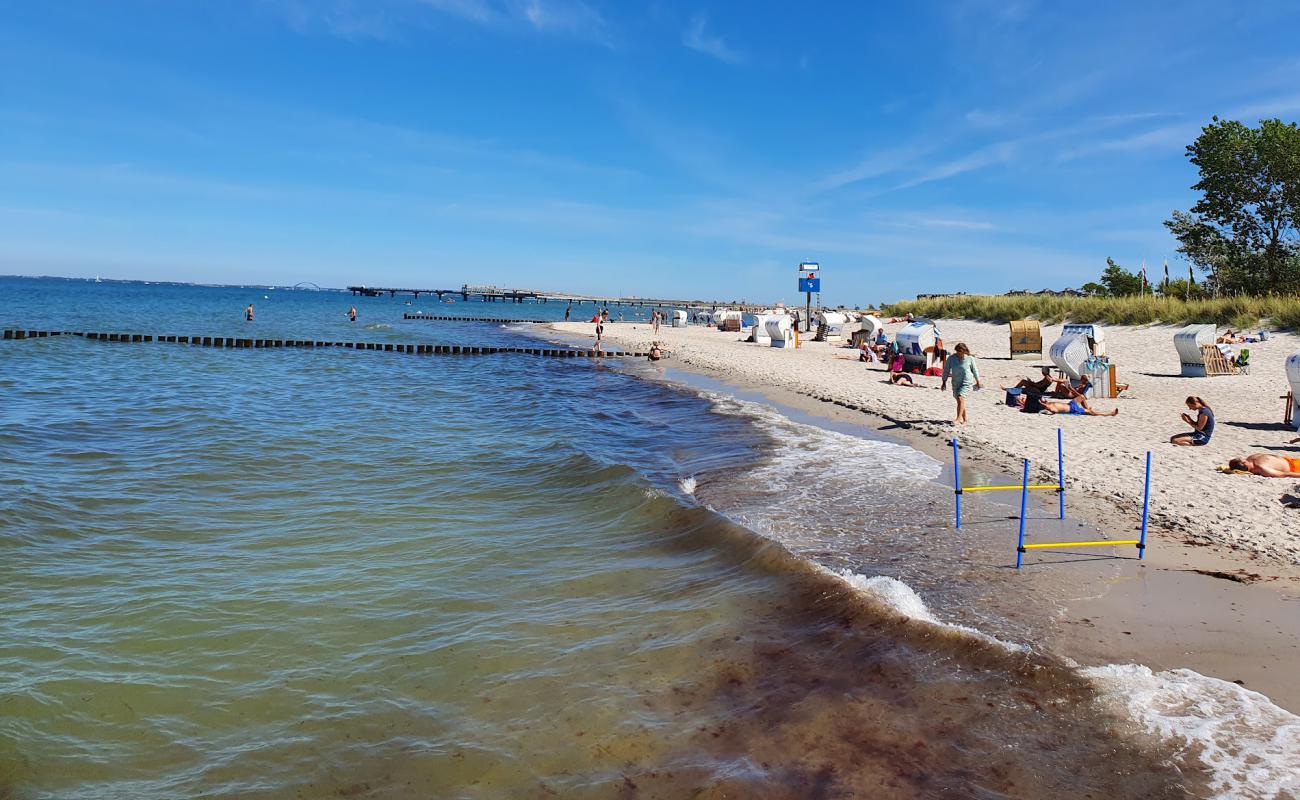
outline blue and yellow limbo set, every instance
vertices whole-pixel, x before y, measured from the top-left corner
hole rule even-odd
[[[1030,460],[1024,459],[1022,483],[1018,485],[962,486],[959,467],[959,446],[956,439],[952,439],[954,474],[955,518],[957,529],[961,528],[961,498],[964,493],[975,492],[1020,490],[1021,497],[1016,563],[1016,569],[1021,568],[1024,554],[1029,550],[1042,549],[1133,545],[1137,548],[1139,561],[1144,557],[1148,524],[1151,465],[1151,452],[1147,452],[1146,456],[1140,537],[1136,539],[1025,543],[1027,515],[1027,503],[1029,492],[1037,490],[1054,491],[1058,494],[1059,519],[1064,520],[1065,516],[1063,471],[1064,467],[1062,431],[1057,429],[1058,461],[1057,483],[1053,484],[1029,484]]]

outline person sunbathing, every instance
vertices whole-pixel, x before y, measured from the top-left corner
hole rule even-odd
[[[1241,343],[1243,340],[1235,335],[1233,331],[1229,328],[1224,335],[1217,338],[1216,340],[1216,344],[1230,344]]]
[[[1229,469],[1245,471],[1255,475],[1266,477],[1289,478],[1300,478],[1300,458],[1292,458],[1264,453],[1255,453],[1243,458],[1236,458],[1231,460],[1228,465]]]
[[[1109,412],[1099,412],[1091,407],[1086,397],[1081,395],[1076,398],[1065,400],[1044,398],[1040,400],[1041,410],[1051,414],[1063,414],[1113,417],[1118,415],[1120,409],[1116,408]]]
[[[1021,380],[1012,387],[1002,386],[1001,390],[1017,389],[1036,394],[1043,394],[1047,392],[1056,381],[1050,375],[1051,367],[1040,367],[1041,373],[1041,380],[1033,381],[1027,378]]]
[[[893,385],[916,386],[910,375],[903,371],[904,363],[904,359],[902,355],[898,354],[890,366],[890,374],[888,382]]]
[[[1055,379],[1056,387],[1050,396],[1054,398],[1069,400],[1085,397],[1091,387],[1090,380],[1087,375],[1083,375],[1078,379],[1072,382],[1059,379]]]

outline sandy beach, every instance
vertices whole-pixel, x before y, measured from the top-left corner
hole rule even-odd
[[[1300,348],[1300,336],[1281,332],[1253,346],[1250,374],[1209,378],[1181,378],[1172,336],[1176,329],[1166,326],[1107,328],[1107,349],[1121,382],[1131,386],[1120,398],[1095,400],[1098,411],[1121,410],[1114,418],[1024,414],[1007,406],[1000,386],[1039,376],[1034,362],[1010,360],[1007,326],[945,319],[940,325],[948,346],[965,341],[976,358],[985,389],[969,398],[970,423],[957,429],[951,423],[955,403],[950,393],[938,391],[939,378],[918,377],[919,389],[888,385],[883,364],[859,364],[853,351],[841,345],[807,341],[795,351],[742,342],[740,335],[703,327],[661,328],[657,337],[645,322],[606,325],[607,342],[644,351],[653,339],[662,340],[676,363],[709,371],[728,381],[745,385],[778,387],[878,417],[919,434],[950,439],[955,432],[970,456],[1015,473],[1023,459],[1030,459],[1039,480],[1055,477],[1056,429],[1063,428],[1067,461],[1065,482],[1071,497],[1097,499],[1119,512],[1112,518],[1126,529],[1141,507],[1144,457],[1152,451],[1151,524],[1161,538],[1239,551],[1239,555],[1281,566],[1300,566],[1300,511],[1285,504],[1300,497],[1300,480],[1219,474],[1214,467],[1254,451],[1300,456],[1300,446],[1286,443],[1299,435],[1282,425],[1286,385],[1283,369],[1285,358]],[[1170,436],[1190,429],[1179,418],[1187,395],[1200,396],[1216,410],[1217,428],[1211,444],[1203,447],[1176,447],[1167,443]],[[554,324],[556,331],[590,336],[590,323]],[[1043,326],[1044,348],[1059,336],[1060,326]],[[885,328],[891,336],[902,326],[893,323]]]

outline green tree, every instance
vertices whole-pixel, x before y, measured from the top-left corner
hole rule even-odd
[[[1200,179],[1193,187],[1202,197],[1188,212],[1175,212],[1164,224],[1180,242],[1179,251],[1194,265],[1208,273],[1212,289],[1223,293],[1300,292],[1300,132],[1295,123],[1284,123],[1277,119],[1261,121],[1258,128],[1215,117],[1187,151],[1188,158],[1198,168]]]
[[[1189,281],[1185,278],[1171,280],[1161,288],[1161,294],[1168,298],[1197,300],[1206,298],[1206,294],[1200,284],[1189,286]]]
[[[1120,297],[1141,294],[1143,290],[1142,279],[1139,274],[1131,273],[1121,267],[1108,257],[1107,266],[1100,278],[1100,282],[1105,288],[1105,295],[1112,297]]]
[[[1092,296],[1106,296],[1107,290],[1105,286],[1099,283],[1090,281],[1084,284],[1079,289],[1086,294]]]

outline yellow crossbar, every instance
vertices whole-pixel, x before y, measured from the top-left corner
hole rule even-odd
[[[1086,541],[1045,543],[1027,544],[1023,545],[1026,550],[1033,549],[1040,549],[1074,547],[1105,546],[1128,545],[1137,545],[1141,542],[1138,540],[1107,540],[1103,541]]]
[[[1030,485],[1026,487],[1019,485],[1012,486],[984,486],[964,487],[960,488],[962,493],[983,491],[1020,490],[1024,489],[1033,490],[1061,490],[1062,487],[1055,485]]]

